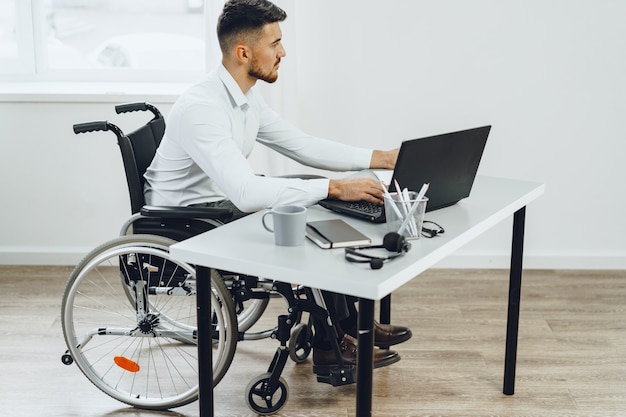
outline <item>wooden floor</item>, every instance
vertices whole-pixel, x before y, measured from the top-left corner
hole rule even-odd
[[[374,381],[373,415],[378,417],[405,416],[626,416],[626,271],[528,271],[524,274],[515,396],[502,395],[503,362],[508,278],[505,270],[432,270],[409,283],[393,296],[392,321],[410,326],[415,336],[397,348],[403,360],[389,367],[375,370]],[[197,402],[169,412],[152,412],[133,409],[108,397],[93,386],[76,367],[63,365],[60,358],[65,349],[60,322],[61,297],[70,267],[0,267],[0,416],[86,417],[153,416],[191,417],[199,415]],[[279,416],[311,416],[342,417],[355,415],[354,385],[335,388],[316,382],[309,362],[299,365],[289,362],[283,375],[289,386],[289,401]],[[217,416],[253,416],[243,401],[245,387],[251,378],[265,372],[278,342],[263,340],[240,342],[234,362],[225,378],[215,390]],[[269,321],[285,308],[281,300],[272,300],[272,311],[263,317]]]

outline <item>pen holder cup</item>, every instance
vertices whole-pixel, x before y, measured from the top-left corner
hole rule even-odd
[[[428,198],[424,197],[418,201],[418,192],[409,191],[404,193],[390,193],[384,197],[385,212],[387,227],[389,232],[396,232],[404,236],[408,239],[419,239],[421,235],[421,231]]]

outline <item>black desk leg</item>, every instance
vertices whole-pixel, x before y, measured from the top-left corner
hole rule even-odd
[[[379,322],[383,324],[390,324],[391,322],[390,314],[391,302],[391,294],[389,294],[382,299],[381,298],[380,305]]]
[[[526,207],[523,207],[515,212],[513,222],[512,247],[511,254],[510,277],[506,343],[504,375],[503,393],[507,395],[513,395],[515,382],[517,348],[519,321],[520,304],[523,254],[525,215]]]
[[[196,271],[197,313],[197,331],[198,365],[199,413],[200,417],[214,416],[213,399],[212,338],[211,330],[212,326],[211,295],[210,269],[202,266],[197,266]]]
[[[359,328],[357,358],[356,417],[371,417],[372,399],[373,365],[374,331],[373,333],[374,321],[374,300],[360,298],[359,303],[358,328]]]

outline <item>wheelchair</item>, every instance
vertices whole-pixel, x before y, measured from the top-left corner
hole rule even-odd
[[[165,224],[171,222],[181,230],[193,226],[203,231],[220,224],[230,214],[226,211],[209,209],[184,212],[184,208],[168,210],[161,208],[155,211],[167,211],[169,217],[162,215],[163,221],[138,214],[143,203],[143,182],[142,173],[151,161],[151,156],[134,149],[156,150],[165,128],[164,119],[157,109],[146,103],[116,106],[117,113],[150,109],[154,117],[148,123],[127,136],[113,124],[106,122],[94,122],[74,126],[75,133],[112,129],[118,137],[129,187],[133,217],[124,224],[120,236],[94,249],[75,267],[67,282],[62,301],[62,325],[67,349],[61,360],[68,365],[75,362],[88,379],[97,387],[115,399],[140,408],[153,409],[166,409],[185,405],[197,399],[197,372],[195,267],[169,257],[169,246],[187,235],[176,233],[176,229]],[[213,353],[214,385],[221,380],[231,363],[236,349],[238,327],[233,297],[217,271],[212,278],[212,323],[214,334]],[[154,234],[154,224],[171,232]],[[194,219],[200,216],[203,222]]]
[[[162,207],[146,206],[143,191],[145,181],[143,175],[153,158],[165,130],[165,121],[159,110],[149,103],[128,103],[115,106],[116,114],[147,110],[153,117],[144,125],[127,135],[107,120],[74,125],[75,134],[97,131],[112,131],[117,137],[124,165],[131,206],[131,216],[121,227],[120,236],[94,249],[74,269],[67,282],[62,301],[62,323],[67,349],[61,360],[68,365],[75,363],[96,387],[117,400],[139,408],[152,409],[168,409],[185,405],[198,399],[195,266],[171,258],[168,247],[176,242],[220,226],[233,215],[230,209],[197,207]],[[288,397],[288,387],[281,374],[288,358],[297,363],[305,362],[312,350],[312,316],[317,316],[328,334],[337,335],[319,290],[223,271],[211,269],[213,357],[213,386],[220,382],[232,362],[238,342],[271,337],[281,342],[267,371],[250,381],[246,390],[246,403],[251,410],[261,415],[274,414],[284,406]],[[275,328],[255,332],[249,331],[265,311],[270,297],[281,296],[287,304],[287,314],[279,316]],[[317,380],[337,386],[355,382],[354,365],[344,365],[335,336],[334,348],[339,367],[328,375],[318,375]],[[308,323],[302,322],[304,312],[309,313]]]

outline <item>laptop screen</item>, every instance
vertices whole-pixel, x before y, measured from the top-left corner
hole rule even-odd
[[[418,191],[424,183],[429,183],[427,211],[435,210],[454,204],[460,200],[469,196],[483,152],[491,126],[486,126],[472,129],[405,141],[402,144],[394,172],[393,178],[401,188]],[[390,185],[390,191],[396,191],[393,180]]]

